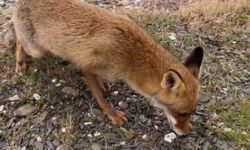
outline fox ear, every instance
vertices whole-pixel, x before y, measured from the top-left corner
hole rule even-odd
[[[178,90],[182,83],[183,83],[181,78],[179,74],[175,71],[171,71],[173,70],[169,71],[165,73],[161,82],[161,87],[165,89],[173,91]]]
[[[184,64],[195,77],[198,78],[199,74],[200,67],[202,62],[203,56],[203,48],[199,47],[196,47],[190,55],[189,55],[184,63]]]

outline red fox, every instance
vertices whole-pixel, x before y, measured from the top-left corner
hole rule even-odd
[[[198,76],[203,57],[203,50],[200,46],[195,49],[183,64],[168,51],[158,44],[144,31],[131,20],[127,17],[113,13],[99,7],[76,0],[19,0],[16,5],[13,15],[14,30],[16,38],[16,73],[21,74],[25,74],[27,56],[31,56],[35,58],[40,58],[49,52],[55,55],[71,62],[83,72],[88,86],[91,90],[93,95],[104,112],[114,125],[123,125],[127,120],[124,113],[115,109],[105,99],[103,95],[105,91],[103,84],[103,79],[111,81],[121,80],[127,83],[133,89],[140,94],[146,97],[157,107],[163,109],[173,130],[179,135],[184,135],[188,133],[190,129],[190,116],[194,112],[198,102],[200,87]]]

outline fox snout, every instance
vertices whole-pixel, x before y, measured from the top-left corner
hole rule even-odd
[[[185,118],[176,118],[171,115],[167,114],[168,121],[171,127],[177,135],[181,136],[186,135],[188,134],[192,127],[191,123],[189,121],[189,117]]]

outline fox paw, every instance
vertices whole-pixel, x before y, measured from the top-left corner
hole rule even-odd
[[[127,123],[127,118],[125,117],[125,113],[121,111],[115,110],[116,109],[113,110],[107,114],[109,119],[111,120],[114,125],[122,126],[126,121]]]
[[[16,70],[15,70],[18,75],[24,75],[26,73],[27,67],[25,62],[17,62],[16,65]]]

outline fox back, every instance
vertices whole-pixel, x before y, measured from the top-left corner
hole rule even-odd
[[[156,107],[162,108],[165,112],[171,125],[176,133],[180,135],[187,134],[190,128],[189,121],[191,115],[195,110],[198,100],[198,96],[200,87],[198,79],[199,70],[203,56],[203,50],[199,47],[196,48],[183,64],[176,58],[161,46],[154,41],[150,36],[126,16],[118,15],[93,5],[76,0],[18,0],[13,17],[15,31],[17,39],[23,47],[26,53],[36,58],[42,57],[45,53],[49,52],[57,56],[70,61],[76,65],[81,70],[96,75],[103,79],[107,79],[111,81],[121,79],[133,88],[137,92],[149,98]]]

